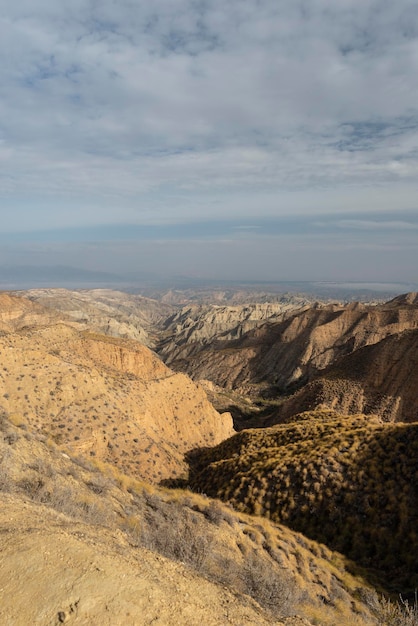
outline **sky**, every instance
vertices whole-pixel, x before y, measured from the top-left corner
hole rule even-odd
[[[0,2],[0,267],[16,265],[63,265],[119,273],[148,271],[163,276],[175,275],[230,280],[293,280],[418,281],[418,14],[416,0],[155,0],[150,2],[127,0],[21,0]]]

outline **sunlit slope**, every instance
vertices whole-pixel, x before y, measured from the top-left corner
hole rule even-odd
[[[366,346],[377,344],[385,338],[418,328],[418,307],[415,294],[408,294],[386,304],[371,306],[362,304],[315,306],[289,314],[281,321],[268,320],[234,339],[211,341],[194,351],[187,348],[187,343],[182,344],[181,351],[172,362],[172,367],[185,371],[195,379],[207,379],[224,388],[254,394],[260,391],[276,394],[305,384],[337,360]]]
[[[17,421],[37,430],[73,453],[114,463],[122,470],[155,481],[184,473],[186,468],[183,458],[184,452],[195,446],[214,444],[233,434],[231,416],[218,414],[209,402],[204,391],[183,374],[175,374],[163,364],[157,356],[139,342],[80,331],[67,322],[51,319],[49,309],[43,318],[41,307],[23,299],[6,296],[0,301],[1,317],[7,324],[0,338],[0,406]],[[14,330],[19,320],[20,330]],[[24,312],[26,323],[21,322]]]
[[[137,295],[109,289],[94,289],[72,290],[56,288],[33,289],[18,293],[51,310],[55,310],[76,322],[82,327],[112,336],[138,340],[149,347],[154,347],[157,330],[161,322],[176,311],[174,307],[152,299]]]
[[[294,619],[284,620],[285,615],[320,615],[320,624],[348,626],[369,624],[370,611],[363,602],[368,587],[361,576],[352,576],[353,565],[340,555],[286,528],[266,520],[236,512],[219,502],[189,491],[163,489],[139,481],[120,472],[114,465],[73,458],[43,436],[24,425],[17,427],[5,416],[0,414],[0,551],[3,557],[0,572],[0,622],[11,625],[60,623],[123,626],[146,623],[211,624],[282,624],[282,620],[294,626],[306,626],[309,622]]]

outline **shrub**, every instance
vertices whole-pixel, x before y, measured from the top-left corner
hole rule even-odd
[[[192,567],[197,571],[201,571],[204,563],[210,551],[212,539],[198,530],[196,521],[191,513],[181,511],[181,506],[172,504],[164,510],[156,508],[149,508],[145,513],[142,527],[140,531],[140,539],[142,544],[149,549],[157,551],[168,557],[182,562]]]
[[[412,605],[401,597],[399,601],[394,602],[382,595],[380,597],[375,591],[369,590],[362,590],[362,599],[369,608],[376,618],[378,626],[418,626],[418,604],[417,597]]]
[[[299,599],[294,579],[284,568],[272,568],[268,562],[258,557],[253,553],[246,561],[242,573],[242,578],[244,586],[243,591],[252,597],[264,608],[268,610],[274,615],[282,617],[290,615],[294,613],[296,604]]]

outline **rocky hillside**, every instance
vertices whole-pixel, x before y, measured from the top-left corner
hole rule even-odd
[[[281,322],[269,320],[235,340],[211,342],[180,361],[171,361],[173,367],[187,372],[195,379],[207,379],[225,389],[237,390],[243,393],[251,392],[256,394],[263,390],[274,395],[306,383],[336,360],[366,346],[376,344],[387,337],[418,328],[418,307],[415,294],[410,294],[381,305],[372,306],[356,303],[344,306],[335,304],[323,306],[316,305],[289,315]]]
[[[238,510],[263,516],[286,525],[341,552],[370,570],[381,584],[397,592],[412,592],[418,585],[418,573],[416,557],[418,550],[418,535],[416,531],[418,508],[417,486],[418,482],[418,424],[388,424],[364,415],[346,416],[327,411],[316,411],[295,416],[290,423],[269,428],[243,431],[212,449],[195,451],[189,454],[191,487],[230,503]]]
[[[72,291],[65,289],[34,289],[16,293],[42,305],[57,311],[86,328],[108,335],[134,339],[152,348],[156,348],[167,364],[183,359],[197,352],[201,346],[217,340],[227,340],[236,339],[266,320],[282,321],[291,311],[305,307],[313,302],[306,297],[291,295],[282,295],[274,302],[222,305],[216,303],[217,298],[214,294],[215,302],[202,304],[189,304],[182,306],[168,304],[164,296],[160,296],[160,300],[108,289],[96,289]],[[241,297],[237,294],[238,302]]]
[[[259,285],[241,285],[217,286],[212,284],[205,287],[200,283],[188,288],[173,287],[169,289],[150,287],[141,287],[138,292],[146,296],[164,303],[180,307],[195,305],[236,306],[258,303],[270,303],[289,304],[296,308],[310,305],[317,300],[326,301],[335,300],[336,296],[329,293],[318,293],[318,288],[312,288],[307,291],[301,290],[301,285],[294,289],[289,291],[289,285],[285,283],[279,284],[264,285],[265,289],[261,289]],[[337,299],[342,296],[338,295]]]
[[[42,307],[29,301],[5,294],[0,296],[0,308],[3,331],[0,337],[0,406],[12,419],[44,434],[73,453],[113,463],[122,470],[155,481],[181,474],[185,469],[183,453],[194,446],[212,445],[232,434],[232,423],[229,414],[219,415],[209,402],[204,391],[183,374],[175,374],[164,365],[156,355],[136,341],[108,337],[83,331],[55,318],[48,308],[42,316]]]
[[[349,355],[338,360],[273,411],[264,423],[270,425],[274,423],[285,421],[298,412],[321,406],[325,406],[343,413],[351,413],[378,414],[384,421],[398,421],[411,422],[418,421],[418,330],[410,330],[388,337],[373,345],[362,348]]]
[[[19,294],[46,307],[59,311],[86,328],[112,336],[134,339],[152,348],[155,344],[159,327],[162,322],[174,312],[174,307],[143,296],[107,289],[96,289],[72,291],[65,289],[33,289]]]
[[[96,311],[83,319],[67,291],[60,310],[13,294],[0,294],[0,489],[3,505],[0,515],[0,622],[18,626],[22,623],[67,624],[207,623],[366,626],[417,626],[418,615],[380,600],[371,587],[409,594],[418,585],[417,554],[417,423],[386,423],[376,416],[338,414],[324,409],[293,417],[299,402],[325,403],[349,411],[377,408],[388,419],[398,413],[413,420],[418,304],[414,293],[377,307],[328,305],[297,311],[278,311],[271,305],[189,308],[169,318],[164,331],[179,327],[171,345],[180,350],[173,361],[195,364],[209,372],[218,362],[209,355],[221,355],[219,375],[225,386],[273,391],[308,381],[308,385],[289,400],[273,399],[270,417],[287,421],[276,426],[233,434],[231,416],[215,412],[203,389],[182,373],[175,373],[138,340],[111,336],[111,324],[104,328],[99,294],[86,298]],[[147,318],[149,335],[165,323],[157,310]],[[155,487],[160,482],[191,487],[195,491]],[[119,295],[105,293],[103,299],[118,301]],[[127,309],[117,323],[130,319]]]
[[[280,322],[301,306],[298,300],[289,300],[285,298],[284,302],[270,303],[260,303],[232,306],[210,305],[193,305],[184,307],[166,320],[162,327],[161,338],[157,345],[157,351],[168,365],[172,364],[176,370],[186,369],[191,358],[199,355],[204,346],[213,346],[221,345],[226,341],[230,341],[240,338],[249,331],[261,325],[267,320]]]
[[[234,306],[213,304],[189,305],[177,310],[148,298],[104,290],[71,292],[64,290],[38,290],[29,292],[31,298],[48,304],[51,321],[64,311],[67,318],[78,328],[93,328],[110,335],[126,335],[153,345],[167,364],[177,372],[184,372],[197,381],[201,380],[215,405],[220,411],[231,410],[238,427],[276,423],[289,418],[295,413],[324,405],[345,412],[377,413],[387,420],[414,420],[417,412],[414,390],[414,358],[405,333],[418,329],[418,297],[416,293],[404,294],[384,304],[316,304],[294,310],[303,301],[282,296],[284,301]],[[256,407],[247,404],[247,399],[267,398],[278,399],[295,389],[302,389],[291,398],[261,415]],[[35,315],[35,307],[28,309],[27,301],[22,300],[20,314],[14,305],[15,327],[31,323],[25,316]],[[256,417],[247,421],[239,416],[248,415]]]
[[[41,325],[45,325],[59,321],[63,318],[56,310],[47,310],[42,306],[31,302],[25,298],[20,298],[5,292],[0,292],[0,333],[17,331],[26,327]]]

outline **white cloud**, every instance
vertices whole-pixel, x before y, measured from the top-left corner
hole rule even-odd
[[[418,26],[415,1],[407,0],[387,4],[374,0],[281,0],[200,1],[190,0],[156,0],[151,3],[76,0],[59,3],[51,0],[26,0],[4,3],[0,25],[0,50],[6,62],[0,66],[0,205],[2,230],[61,227],[114,222],[159,223],[203,219],[234,219],[304,213],[414,210],[417,206],[418,142]]]

